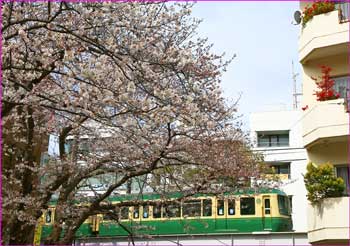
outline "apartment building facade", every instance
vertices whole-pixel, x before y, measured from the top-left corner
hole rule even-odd
[[[292,207],[293,233],[298,233],[302,240],[303,245],[307,244],[307,222],[306,218],[307,212],[307,208],[306,191],[303,176],[306,170],[307,160],[306,151],[303,147],[301,133],[301,122],[302,114],[301,110],[284,110],[278,111],[257,112],[250,115],[250,123],[251,139],[254,146],[254,151],[262,154],[264,158],[264,162],[274,170],[274,174],[279,178],[279,188],[289,195]]]
[[[307,152],[307,160],[317,165],[328,162],[334,165],[336,175],[344,179],[346,187],[344,196],[336,198],[328,198],[322,201],[316,206],[308,205],[308,234],[309,242],[313,244],[342,244],[349,245],[349,195],[350,191],[349,176],[349,138],[349,100],[350,92],[349,51],[349,2],[336,2],[334,10],[313,16],[308,22],[301,26],[299,41],[299,60],[302,66],[302,74],[303,92],[302,105],[304,109],[302,120],[302,131],[303,145]],[[320,89],[316,87],[315,78],[321,80],[322,73],[320,66],[325,66],[331,68],[330,79],[334,81],[333,89],[340,98],[329,100],[319,100],[314,93]],[[300,2],[300,10],[303,11],[311,4],[307,2]]]

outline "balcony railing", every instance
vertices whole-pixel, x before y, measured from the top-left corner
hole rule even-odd
[[[258,147],[288,147],[289,145],[289,140],[272,141],[262,140],[258,140]]]
[[[339,17],[341,22],[345,22],[350,20],[350,2],[340,2],[336,3],[336,8],[340,10],[340,15]]]

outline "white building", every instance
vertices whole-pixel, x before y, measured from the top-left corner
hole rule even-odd
[[[305,233],[305,243],[307,243],[307,205],[306,190],[303,179],[303,175],[306,171],[307,159],[306,151],[303,147],[302,138],[302,131],[301,124],[302,112],[296,110],[290,111],[283,110],[283,111],[259,112],[250,114],[250,123],[251,139],[254,145],[254,150],[261,153],[264,157],[264,162],[274,169],[275,174],[280,177],[281,183],[280,189],[290,196],[292,208],[293,231],[300,233]]]

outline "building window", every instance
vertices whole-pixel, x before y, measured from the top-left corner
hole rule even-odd
[[[350,20],[350,14],[349,10],[350,6],[349,7],[350,3],[349,2],[343,1],[338,1],[340,2],[336,2],[336,7],[341,11],[340,20],[340,21],[344,22]]]
[[[349,165],[343,165],[341,166],[336,166],[336,175],[344,180],[345,187],[344,194],[345,195],[349,196],[350,194],[350,181],[349,176],[350,174]]]
[[[278,147],[289,146],[289,132],[287,131],[281,131],[279,132],[258,132],[258,147]]]
[[[286,178],[290,179],[290,163],[274,163],[269,165],[272,170],[271,171],[272,174],[282,175],[281,176],[282,179],[282,176],[286,176]]]
[[[346,99],[347,97],[347,88],[349,87],[348,85],[350,82],[350,76],[343,76],[341,77],[335,77],[331,78],[334,80],[334,89],[338,94],[339,92],[340,98]]]

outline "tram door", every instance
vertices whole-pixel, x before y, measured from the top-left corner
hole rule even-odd
[[[218,199],[216,200],[216,204],[215,219],[216,217],[215,224],[215,228],[218,230],[223,230],[227,229],[227,218],[226,207],[225,200],[223,199]]]
[[[271,208],[271,201],[270,196],[263,196],[262,211],[262,221],[263,225],[262,225],[264,230],[272,230],[272,225]]]

